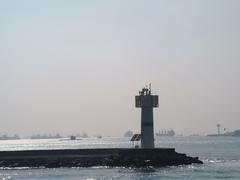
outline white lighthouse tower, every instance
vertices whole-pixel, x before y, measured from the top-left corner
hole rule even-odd
[[[150,88],[144,88],[140,91],[138,96],[135,96],[135,104],[137,108],[141,108],[141,147],[144,148],[154,148],[154,137],[153,118],[153,109],[154,107],[158,107],[158,96],[156,95],[152,95],[151,88],[151,83],[149,87]]]

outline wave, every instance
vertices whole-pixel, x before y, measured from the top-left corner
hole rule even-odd
[[[200,159],[205,163],[234,163],[239,162],[240,164],[240,159]]]

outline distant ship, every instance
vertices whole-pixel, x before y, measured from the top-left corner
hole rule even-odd
[[[96,136],[99,140],[100,139],[102,138],[102,134],[101,136],[100,134]]]
[[[157,133],[156,132],[156,136],[175,136],[175,134],[174,130],[162,130]]]
[[[58,134],[54,135],[48,134],[50,135],[45,135],[35,134],[37,135],[33,135],[29,138],[34,139],[57,139],[62,138],[61,135]]]
[[[215,134],[209,134],[206,136],[227,136],[240,137],[240,129],[236,130],[232,132],[226,132],[222,134],[221,133]]]
[[[5,134],[1,136],[0,139],[1,140],[16,140],[20,139],[20,136],[16,134],[13,136],[9,136]]]

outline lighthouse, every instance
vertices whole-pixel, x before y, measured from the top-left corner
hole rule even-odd
[[[154,107],[158,107],[158,95],[152,95],[151,89],[151,85],[150,83],[149,87],[144,88],[143,87],[141,91],[139,91],[139,95],[135,96],[135,104],[137,108],[141,108],[141,148],[154,148],[154,135],[153,116],[153,109]]]

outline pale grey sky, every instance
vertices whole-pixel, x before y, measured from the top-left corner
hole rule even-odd
[[[0,1],[0,134],[7,133],[18,133],[22,135],[28,135],[36,133],[82,133],[110,135],[120,136],[127,130],[131,129],[138,133],[140,129],[140,109],[134,108],[134,97],[142,87],[151,82],[155,94],[160,94],[160,108],[155,109],[155,130],[172,128],[179,134],[184,134],[216,132],[216,124],[219,123],[228,130],[240,129],[240,25],[240,0],[175,0],[155,1],[132,0],[110,1],[44,0],[38,1],[24,0]]]

